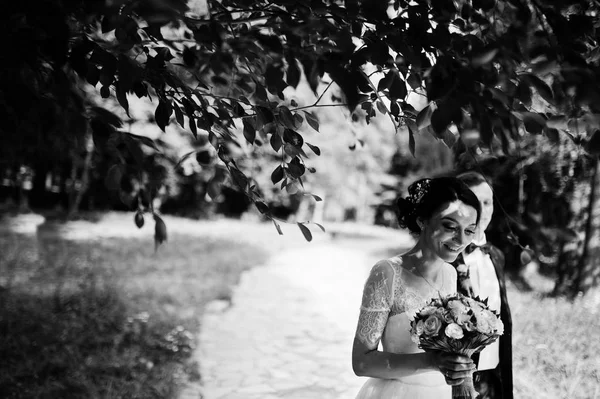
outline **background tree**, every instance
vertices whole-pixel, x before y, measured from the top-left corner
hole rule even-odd
[[[598,65],[597,34],[598,4],[590,1],[563,0],[547,4],[537,0],[480,1],[347,1],[229,0],[187,3],[182,0],[88,2],[74,1],[47,1],[41,6],[25,1],[9,6],[5,26],[19,27],[18,49],[33,43],[35,51],[27,52],[20,64],[55,81],[72,71],[98,89],[103,98],[114,96],[127,113],[132,96],[151,98],[155,105],[154,120],[163,131],[172,120],[195,136],[204,132],[219,161],[213,164],[228,172],[231,180],[266,217],[273,216],[254,180],[248,177],[242,165],[247,152],[233,152],[234,147],[266,148],[279,156],[282,163],[273,166],[274,180],[283,188],[302,191],[311,162],[307,153],[319,151],[305,143],[304,126],[319,130],[319,122],[312,110],[322,107],[345,107],[355,120],[369,122],[377,115],[386,115],[397,128],[407,127],[409,152],[415,153],[417,135],[430,134],[452,147],[460,141],[471,154],[489,149],[511,155],[529,135],[564,136],[581,149],[572,161],[583,168],[580,176],[594,176],[598,147]],[[134,160],[138,145],[153,146],[140,138],[92,129],[96,149],[109,155],[106,184],[118,192],[125,170],[141,166]],[[588,241],[579,239],[573,254],[580,265],[578,281],[597,282],[598,276],[590,272]],[[295,105],[286,98],[286,88],[297,86],[303,76],[318,98],[313,104]],[[151,204],[160,189],[151,180],[138,191],[139,204]],[[226,176],[216,172],[208,183],[209,193],[217,196]],[[9,146],[20,141],[27,130],[8,125]],[[22,91],[3,81],[4,102],[8,111],[10,94]],[[25,103],[15,103],[20,112],[12,111],[12,120],[26,120]],[[49,82],[19,75],[12,71],[19,82]],[[586,237],[596,235],[592,221],[585,225]],[[415,106],[414,96],[426,96],[425,106]],[[113,144],[130,156],[119,156],[111,150]],[[33,96],[47,91],[28,87]],[[41,18],[41,10],[51,11],[51,18]],[[584,208],[593,210],[595,194]],[[61,130],[68,137],[79,137],[70,130]],[[153,211],[152,205],[140,207],[140,212]],[[533,104],[537,95],[541,100],[542,109]],[[323,90],[322,80],[335,82]],[[575,219],[587,220],[580,211]],[[308,239],[311,233],[301,224]],[[86,129],[76,129],[80,136]]]

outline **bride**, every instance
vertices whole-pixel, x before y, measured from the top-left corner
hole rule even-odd
[[[352,353],[352,365],[356,375],[370,377],[359,392],[357,399],[451,399],[451,385],[460,384],[464,377],[472,373],[475,367],[470,358],[465,356],[423,352],[410,338],[410,321],[427,300],[440,294],[450,294],[456,291],[456,271],[450,264],[464,249],[473,240],[480,214],[480,206],[476,195],[457,178],[422,179],[410,185],[408,198],[399,198],[397,205],[399,225],[418,236],[417,244],[406,253],[378,262],[372,269],[364,287],[362,302]]]

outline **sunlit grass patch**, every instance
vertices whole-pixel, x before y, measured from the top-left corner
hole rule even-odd
[[[204,306],[209,301],[216,298],[227,298],[243,270],[265,262],[266,253],[257,248],[227,240],[173,235],[168,244],[155,253],[151,241],[135,239],[105,239],[92,242],[70,242],[54,238],[36,238],[4,234],[0,240],[0,291],[0,397],[15,398],[43,397],[54,398],[166,398],[173,397],[179,384],[186,378],[197,378],[197,369],[190,359]]]
[[[513,334],[515,389],[515,398],[524,399],[544,398],[551,399],[591,399],[600,398],[600,304],[597,293],[590,293],[587,297],[579,298],[572,302],[564,298],[543,297],[540,293],[511,290],[508,295],[513,313],[514,330]]]

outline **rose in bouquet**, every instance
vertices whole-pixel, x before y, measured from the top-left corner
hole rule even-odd
[[[458,293],[431,299],[419,312],[411,322],[411,337],[424,351],[440,351],[448,353],[471,356],[496,340],[503,333],[504,327],[499,315],[487,307],[487,301],[468,297]],[[471,377],[464,380],[462,384],[452,387],[452,397],[469,399],[478,397]]]

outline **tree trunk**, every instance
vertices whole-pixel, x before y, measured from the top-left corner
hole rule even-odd
[[[597,159],[594,163],[592,176],[590,178],[590,184],[589,199],[582,254],[577,270],[576,282],[577,292],[586,292],[591,288],[597,286],[600,281],[600,196],[598,191],[600,188],[600,174],[598,170],[600,168],[600,164]]]
[[[554,294],[574,296],[580,292],[584,292],[597,285],[600,281],[600,196],[598,192],[600,188],[600,173],[598,173],[599,163],[594,161],[591,173],[575,183],[572,198],[570,202],[571,206],[572,218],[568,228],[576,233],[572,239],[564,242],[557,266],[557,279],[554,289]]]
[[[81,179],[81,186],[79,190],[75,190],[76,173],[73,173],[72,177],[73,185],[73,198],[69,202],[69,209],[67,217],[68,219],[72,219],[77,213],[83,197],[87,191],[89,186],[89,173],[91,166],[94,147],[93,139],[91,133],[86,134],[86,152]],[[73,168],[76,169],[76,162],[73,162]]]

